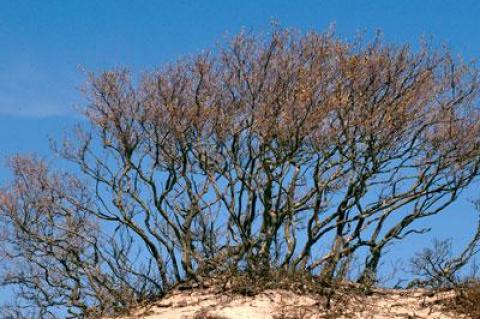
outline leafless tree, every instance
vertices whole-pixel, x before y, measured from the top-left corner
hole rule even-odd
[[[202,281],[227,268],[261,274],[274,269],[307,271],[329,281],[345,273],[344,265],[361,249],[368,250],[359,282],[373,282],[385,247],[410,235],[427,232],[415,222],[443,212],[478,175],[480,161],[478,92],[479,81],[476,67],[453,58],[447,50],[436,50],[423,43],[418,50],[386,44],[377,38],[370,42],[338,40],[331,32],[302,34],[278,28],[265,38],[241,33],[216,51],[184,59],[134,78],[125,70],[108,71],[91,77],[85,89],[88,99],[84,112],[89,124],[78,127],[74,135],[53,148],[79,170],[50,185],[49,191],[59,195],[62,209],[72,208],[71,215],[82,220],[74,236],[88,236],[79,247],[68,241],[81,260],[75,264],[88,278],[88,265],[95,261],[89,254],[102,254],[98,262],[107,264],[99,273],[110,278],[114,287],[125,273],[143,279],[145,289],[138,291],[130,279],[124,284],[141,297],[150,288],[160,293],[185,280]],[[35,186],[37,174],[31,174],[32,182],[25,183],[23,193],[11,186],[6,188],[2,210],[8,228],[17,231],[16,216],[25,209],[7,205],[29,195],[37,202],[42,197],[29,189]],[[20,177],[37,165],[35,160],[15,169]],[[134,265],[140,261],[149,266],[140,269]],[[122,260],[122,266],[107,263]]]
[[[111,243],[110,238],[102,234],[97,220],[91,218],[89,208],[92,200],[91,196],[78,179],[69,174],[51,173],[45,162],[35,157],[13,157],[9,163],[14,175],[14,181],[0,195],[0,205],[2,224],[2,259],[5,266],[1,274],[0,281],[2,285],[15,290],[18,301],[13,307],[5,307],[2,315],[9,318],[78,318],[88,313],[93,315],[112,314],[126,306],[134,304],[135,300],[148,297],[149,293],[161,293],[153,273],[149,271],[138,272],[135,268],[128,241],[117,236],[115,243]]]
[[[457,287],[468,284],[468,277],[464,275],[467,279],[462,278],[461,271],[480,250],[480,219],[473,237],[459,253],[454,254],[452,247],[452,239],[441,240],[435,239],[431,248],[426,248],[416,254],[410,261],[412,273],[417,277],[410,284],[425,286],[433,288],[448,288]],[[477,210],[480,208],[480,201],[474,202]],[[475,279],[475,274],[468,274]]]

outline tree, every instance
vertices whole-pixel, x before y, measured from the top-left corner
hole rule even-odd
[[[36,157],[13,157],[9,163],[14,175],[14,181],[0,196],[3,231],[2,257],[7,266],[1,277],[2,284],[15,287],[20,304],[3,309],[5,318],[53,318],[58,317],[77,318],[86,314],[95,315],[114,312],[134,303],[136,298],[147,296],[148,293],[158,293],[157,284],[147,269],[141,275],[136,272],[127,256],[131,250],[131,243],[115,229],[118,239],[114,242],[101,231],[98,221],[92,218],[88,206],[93,201],[89,192],[76,177],[69,174],[51,173],[47,165]],[[64,308],[62,313],[54,312],[60,307]]]
[[[1,211],[10,242],[19,243],[15,249],[23,255],[10,257],[28,263],[31,273],[37,273],[48,262],[25,254],[29,241],[44,245],[36,232],[50,213],[56,216],[42,231],[51,231],[56,241],[72,234],[78,239],[91,235],[77,247],[72,240],[51,258],[62,264],[64,250],[71,251],[76,259],[70,297],[57,303],[82,313],[117,298],[115,294],[127,286],[134,301],[164,293],[177,283],[189,280],[201,282],[229,268],[260,275],[279,268],[290,273],[300,270],[315,274],[327,282],[341,275],[340,265],[363,249],[368,250],[359,282],[373,282],[386,246],[411,234],[426,232],[414,222],[443,212],[478,176],[480,160],[478,95],[479,83],[477,67],[454,60],[448,51],[434,50],[423,44],[419,50],[386,44],[378,38],[369,43],[341,41],[331,33],[300,34],[284,29],[275,29],[270,36],[264,38],[242,33],[217,51],[183,59],[135,79],[125,70],[106,71],[99,75],[91,75],[86,90],[88,101],[83,113],[90,124],[77,128],[75,136],[53,148],[79,169],[56,183],[47,183],[48,206],[36,207],[46,194],[36,188],[41,175],[28,173],[42,168],[44,175],[55,180],[58,173],[50,171],[41,160],[16,157],[15,180],[3,191]],[[109,277],[106,297],[83,299],[77,296],[95,291],[96,284],[88,280],[93,276]],[[13,283],[35,290],[58,289],[48,279],[48,274],[40,273],[42,285],[31,286],[24,278]],[[26,224],[17,220],[29,213],[42,216]],[[61,231],[69,218],[82,221],[78,225],[68,224],[66,233]],[[69,275],[69,267],[58,271],[63,275]],[[327,244],[331,248],[326,252],[320,250]],[[48,253],[47,245],[37,249]],[[96,268],[94,276],[86,269]]]

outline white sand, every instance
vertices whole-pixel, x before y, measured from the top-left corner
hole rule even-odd
[[[148,306],[135,310],[129,318],[168,319],[281,319],[286,318],[291,319],[350,318],[373,319],[402,318],[459,319],[468,317],[446,312],[438,300],[452,297],[452,292],[437,293],[433,296],[423,289],[397,290],[378,289],[370,296],[355,296],[351,294],[340,296],[336,302],[331,302],[335,305],[329,314],[325,309],[325,299],[311,295],[301,295],[286,291],[278,290],[267,291],[254,297],[247,297],[235,295],[217,294],[210,290],[198,290],[175,292],[163,299]]]

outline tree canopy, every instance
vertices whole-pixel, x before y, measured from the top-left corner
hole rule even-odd
[[[480,165],[479,79],[477,66],[453,58],[449,51],[432,48],[426,43],[413,51],[408,45],[393,45],[376,38],[369,42],[340,40],[332,32],[303,34],[279,27],[266,36],[241,33],[216,50],[186,58],[134,77],[127,70],[113,70],[91,75],[85,90],[87,98],[83,113],[89,124],[77,126],[68,139],[52,148],[77,169],[62,172],[37,156],[15,156],[8,161],[14,177],[0,192],[0,216],[3,232],[3,255],[8,265],[2,275],[3,284],[15,285],[20,297],[17,307],[6,309],[13,315],[55,319],[54,309],[60,308],[72,318],[113,312],[134,301],[162,295],[179,282],[202,281],[232,270],[260,274],[279,269],[288,273],[304,270],[324,282],[344,278],[354,256],[362,257],[358,282],[374,282],[385,247],[412,234],[428,231],[417,221],[443,212],[478,177]]]

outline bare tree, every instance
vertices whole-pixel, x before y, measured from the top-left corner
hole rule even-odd
[[[13,307],[5,307],[3,316],[18,318],[78,318],[88,314],[94,315],[111,314],[152,293],[157,295],[162,292],[155,280],[155,273],[148,271],[136,272],[128,241],[117,236],[115,243],[102,233],[98,221],[92,218],[88,209],[92,199],[90,193],[79,180],[70,174],[51,173],[45,162],[35,157],[13,157],[9,163],[14,175],[14,180],[0,196],[0,205],[2,225],[2,259],[7,266],[0,276],[0,284],[16,291],[18,303]]]
[[[260,274],[276,269],[307,271],[329,281],[345,273],[344,265],[361,249],[368,250],[360,282],[373,282],[385,247],[412,234],[426,232],[414,222],[443,212],[478,175],[480,161],[478,96],[479,90],[478,71],[474,66],[457,61],[446,51],[434,50],[425,45],[413,52],[408,46],[386,45],[378,38],[369,43],[340,41],[331,33],[299,33],[276,28],[270,36],[262,38],[242,33],[217,51],[181,60],[132,80],[128,71],[115,70],[92,76],[85,90],[89,102],[83,111],[90,124],[76,129],[75,135],[54,149],[78,168],[83,195],[60,184],[51,186],[51,191],[62,193],[75,212],[96,226],[86,227],[87,234],[96,227],[103,235],[93,235],[96,245],[85,247],[105,254],[99,260],[108,263],[119,250],[125,265],[111,265],[101,274],[117,280],[124,277],[117,270],[145,279],[147,288],[160,293],[185,280],[202,281],[228,268]],[[8,224],[19,208],[3,207]],[[98,247],[100,239],[104,243],[103,233],[108,234],[110,248]],[[141,271],[133,265],[140,260],[150,267]],[[14,203],[19,196],[7,188],[6,192]],[[20,175],[36,163],[19,167]],[[134,260],[132,250],[141,252]]]
[[[460,252],[455,255],[452,249],[452,239],[441,240],[435,239],[431,248],[426,248],[416,254],[410,261],[412,272],[417,278],[412,281],[410,285],[419,285],[434,288],[447,288],[458,287],[464,285],[466,280],[461,275],[461,271],[479,251],[480,247],[480,219],[476,230],[472,238]],[[480,207],[480,202],[476,201],[475,204],[477,211]]]

